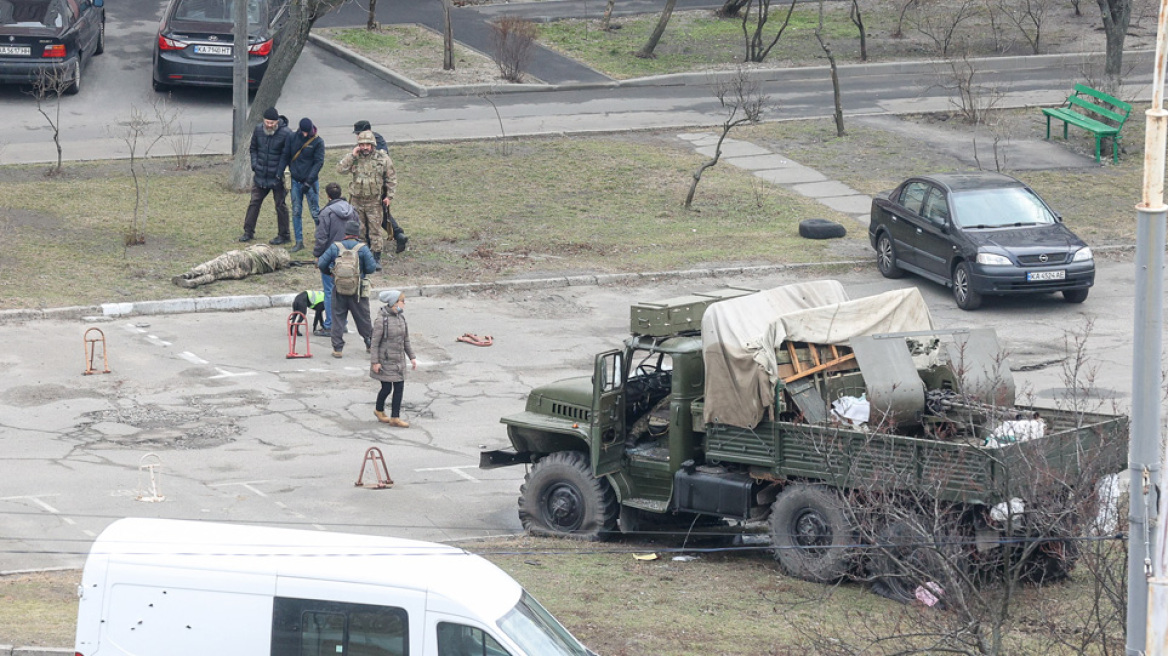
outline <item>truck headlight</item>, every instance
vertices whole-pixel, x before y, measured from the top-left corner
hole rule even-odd
[[[1093,255],[1091,249],[1088,247],[1084,247],[1075,253],[1072,259],[1073,262],[1089,261],[1093,260]]]
[[[983,252],[978,252],[976,259],[977,263],[984,265],[1005,266],[1010,266],[1012,263],[1009,258],[998,254]]]

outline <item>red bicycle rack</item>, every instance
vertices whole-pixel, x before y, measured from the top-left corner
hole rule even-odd
[[[287,331],[289,343],[289,351],[286,357],[288,359],[301,358],[312,358],[309,337],[309,327],[306,316],[302,313],[297,311],[292,313],[288,316],[287,323]],[[297,344],[298,334],[303,328],[305,351],[304,355],[297,352]]]

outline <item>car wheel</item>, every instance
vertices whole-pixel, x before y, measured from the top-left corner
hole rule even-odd
[[[98,42],[93,54],[98,55],[103,53],[105,49],[105,23],[104,18],[100,25]]]
[[[72,95],[79,93],[82,81],[82,63],[81,58],[79,55],[76,61],[75,60],[73,75],[71,83],[65,88],[65,94]]]
[[[953,293],[957,306],[962,309],[968,311],[976,310],[982,304],[982,295],[972,289],[969,267],[968,262],[960,262],[955,268],[952,275],[952,283]]]
[[[892,279],[903,277],[904,271],[897,264],[897,260],[893,245],[890,238],[886,232],[882,232],[877,240],[876,249],[876,253],[878,269],[884,277]]]
[[[152,80],[152,87],[155,92],[165,92],[170,88],[165,84],[156,80]]]
[[[825,219],[808,219],[800,222],[799,227],[799,233],[801,237],[812,239],[825,239],[840,238],[846,236],[846,228],[841,224]]]
[[[1062,292],[1065,302],[1077,304],[1082,303],[1087,299],[1089,293],[1089,289],[1076,289],[1072,290],[1066,290]]]

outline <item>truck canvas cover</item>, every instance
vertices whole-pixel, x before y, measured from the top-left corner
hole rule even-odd
[[[703,357],[705,365],[704,421],[748,428],[756,426],[775,402],[775,387],[779,380],[776,349],[786,340],[824,344],[847,344],[852,337],[879,333],[933,330],[933,323],[927,306],[916,288],[898,290],[850,301],[839,281],[815,281],[780,287],[710,305],[702,320]]]

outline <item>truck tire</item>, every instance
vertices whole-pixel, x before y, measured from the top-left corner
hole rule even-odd
[[[872,572],[875,576],[874,591],[887,598],[903,603],[915,602],[917,588],[931,582],[940,587],[929,586],[929,591],[944,602],[943,590],[951,578],[948,573],[948,568],[954,566],[962,556],[954,541],[936,540],[925,528],[933,525],[918,515],[912,515],[891,521],[880,533],[871,561]]]
[[[521,487],[519,501],[519,517],[526,533],[536,536],[564,537],[582,540],[596,541],[603,539],[616,530],[619,507],[615,493],[606,479],[597,479],[592,475],[588,457],[580,451],[564,451],[550,454],[535,463]]]
[[[781,492],[772,506],[770,522],[774,557],[788,574],[804,580],[821,583],[834,582],[848,574],[854,562],[856,537],[855,532],[844,512],[844,503],[837,492],[821,485],[791,484]]]

